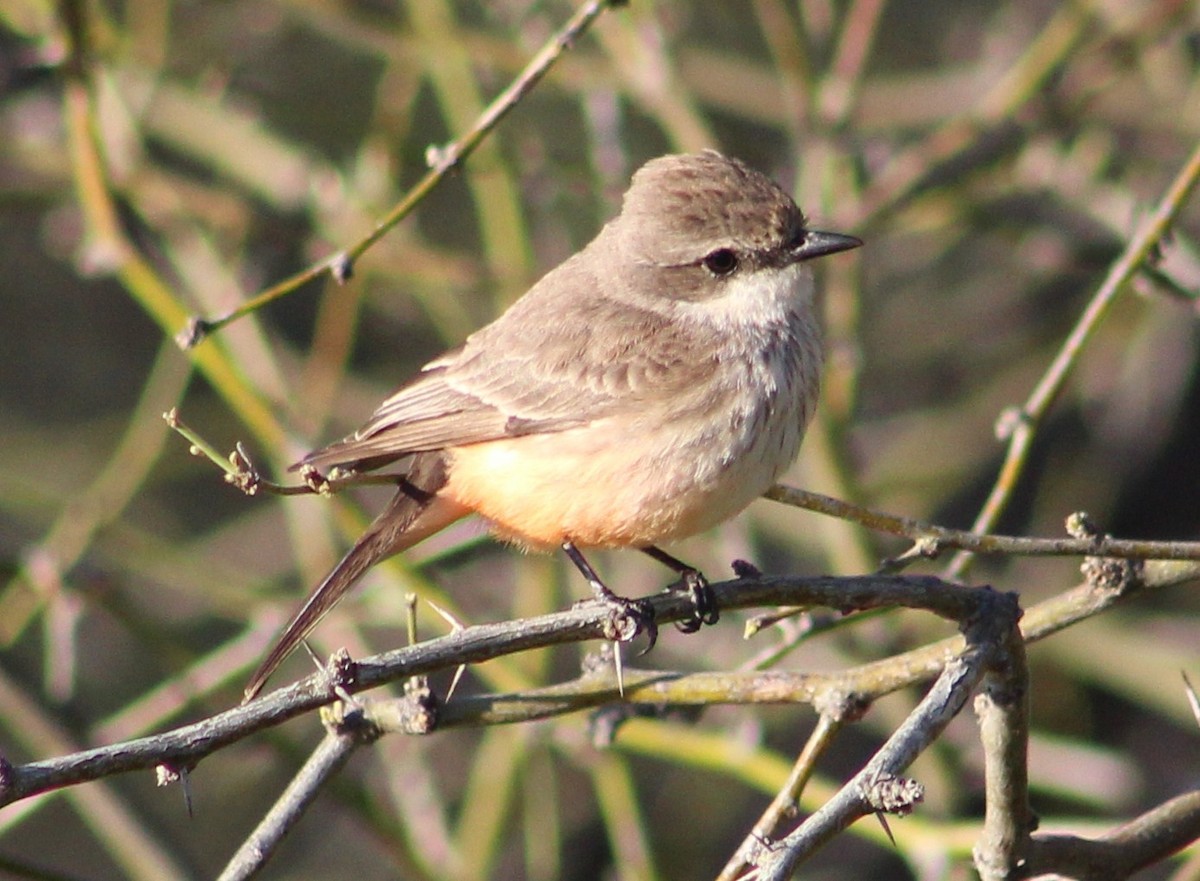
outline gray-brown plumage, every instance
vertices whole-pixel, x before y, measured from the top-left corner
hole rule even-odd
[[[822,356],[806,260],[860,245],[853,237],[810,231],[792,199],[767,178],[732,159],[710,152],[653,159],[635,174],[620,213],[588,246],[544,277],[498,319],[425,368],[413,381],[388,398],[356,433],[303,459],[319,469],[368,470],[396,462],[410,481],[303,606],[245,691],[251,698],[277,666],[366,569],[471,512],[482,514],[501,537],[531,547],[648,547],[702,531],[734,515],[765,490],[794,459],[816,398]]]

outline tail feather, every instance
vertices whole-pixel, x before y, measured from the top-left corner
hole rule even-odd
[[[373,522],[350,550],[308,597],[245,687],[243,704],[254,698],[272,674],[364,573],[378,562],[408,548],[469,512],[436,494],[446,482],[445,458],[439,451],[415,456],[411,469],[387,507]]]

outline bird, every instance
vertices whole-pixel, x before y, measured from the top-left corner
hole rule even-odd
[[[816,405],[823,358],[810,261],[862,245],[855,236],[810,229],[804,214],[781,186],[737,159],[707,150],[652,158],[633,174],[619,211],[590,242],[540,279],[499,317],[421,369],[348,437],[312,452],[294,467],[341,478],[394,468],[396,494],[329,574],[313,590],[245,687],[247,702],[366,570],[469,515],[480,515],[497,538],[529,550],[563,550],[618,619],[653,625],[646,603],[619,597],[607,587],[582,553],[586,549],[627,548],[642,551],[675,571],[695,598],[699,620],[715,620],[702,574],[658,547],[705,531],[735,516],[770,487],[795,458]]]

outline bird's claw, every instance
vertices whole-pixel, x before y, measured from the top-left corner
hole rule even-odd
[[[658,631],[653,604],[644,599],[630,599],[610,594],[600,599],[607,606],[609,614],[603,625],[603,634],[606,639],[615,642],[630,642],[643,632],[648,636],[648,645],[640,654],[644,654],[652,649],[656,643]]]
[[[692,603],[692,611],[688,616],[675,622],[676,629],[686,634],[697,632],[703,625],[712,625],[718,622],[720,614],[712,588],[702,574],[696,570],[689,570],[683,574],[679,582],[671,586],[673,590],[681,589],[687,592]]]

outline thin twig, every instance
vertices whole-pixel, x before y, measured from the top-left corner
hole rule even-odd
[[[240,441],[227,457],[179,418],[177,409],[172,408],[162,415],[169,427],[187,440],[193,454],[207,459],[224,472],[226,482],[235,486],[247,495],[257,495],[260,491],[282,496],[303,495],[331,495],[350,487],[373,485],[396,485],[402,476],[390,473],[336,473],[331,477],[322,476],[313,466],[300,467],[301,484],[282,484],[265,479],[252,461]]]
[[[817,760],[828,748],[843,725],[842,719],[835,715],[822,713],[818,718],[818,722],[793,766],[786,782],[779,790],[766,810],[762,814],[745,840],[730,859],[717,877],[717,881],[734,881],[741,876],[744,869],[758,862],[757,857],[785,820],[794,816],[801,794],[815,770]]]
[[[777,483],[765,495],[767,499],[857,523],[871,529],[909,538],[915,543],[906,553],[885,561],[881,571],[893,572],[918,559],[933,559],[948,549],[959,549],[982,554],[1009,554],[1031,556],[1097,556],[1132,559],[1200,560],[1200,542],[1134,540],[1100,536],[1093,538],[1044,538],[994,535],[955,529],[868,508],[828,496]],[[169,426],[188,441],[194,453],[208,459],[225,473],[227,481],[251,495],[263,491],[279,495],[332,494],[352,486],[395,484],[399,477],[394,474],[350,474],[328,478],[311,471],[301,471],[302,483],[293,485],[275,483],[263,477],[240,444],[227,456],[181,420],[176,409],[171,409],[162,415]]]
[[[192,318],[175,339],[182,349],[190,349],[205,339],[209,334],[291,292],[328,271],[341,283],[352,274],[354,262],[405,217],[452,171],[457,168],[498,124],[530,91],[564,53],[574,45],[607,8],[625,5],[626,0],[591,0],[577,11],[557,33],[552,36],[518,76],[484,111],[469,130],[458,139],[446,145],[427,150],[430,169],[398,204],[366,235],[350,247],[331,256],[274,285],[225,315],[214,319]]]
[[[1057,399],[1078,360],[1081,351],[1124,287],[1144,263],[1149,262],[1200,178],[1200,145],[1197,145],[1152,214],[1133,237],[1108,274],[1044,375],[1023,405],[1002,414],[997,432],[1010,443],[995,484],[971,528],[974,533],[983,534],[991,531],[1008,505],[1026,465],[1033,439],[1048,410]],[[963,552],[956,555],[947,568],[947,578],[961,577],[970,565],[971,554]]]
[[[889,571],[917,558],[934,558],[947,549],[954,548],[981,554],[1010,554],[1030,556],[1091,556],[1146,560],[1200,560],[1200,542],[1152,541],[1117,539],[1107,535],[1090,538],[1046,538],[1007,536],[952,529],[914,519],[881,512],[830,497],[777,483],[764,495],[771,500],[856,522],[871,529],[911,538],[915,543],[910,552],[886,562],[884,568]]]
[[[359,721],[360,717],[352,712],[327,725],[327,734],[258,825],[233,856],[219,876],[218,881],[242,881],[257,874],[287,834],[315,799],[322,785],[343,767],[358,747],[376,738],[378,732]]]

